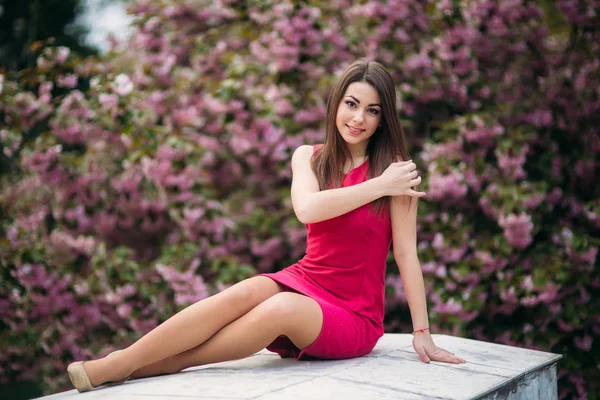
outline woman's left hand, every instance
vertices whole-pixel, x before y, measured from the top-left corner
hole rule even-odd
[[[465,360],[448,351],[438,347],[434,343],[432,338],[429,332],[416,332],[413,341],[413,347],[423,362],[428,363],[431,361],[436,361],[457,364],[467,363]]]

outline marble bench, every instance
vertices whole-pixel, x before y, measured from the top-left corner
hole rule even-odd
[[[174,375],[135,380],[81,394],[73,390],[43,397],[56,400],[71,399],[83,400],[94,399],[134,399],[138,400],[167,399],[334,399],[533,399],[557,400],[556,365],[561,355],[444,335],[434,335],[435,343],[467,360],[467,364],[453,365],[434,362],[428,364],[422,363],[412,348],[410,334],[386,334],[379,342],[373,352],[366,356],[350,360],[300,361],[285,359],[264,350],[246,359],[193,368]]]

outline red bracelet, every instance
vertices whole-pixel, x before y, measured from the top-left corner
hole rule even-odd
[[[425,328],[423,329],[417,330],[412,333],[413,335],[418,332],[423,332],[427,330],[429,330],[429,328]]]

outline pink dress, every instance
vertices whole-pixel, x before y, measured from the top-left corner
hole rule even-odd
[[[314,343],[301,351],[288,339],[282,335],[266,348],[277,353],[282,357],[294,357],[298,359],[306,356],[328,359],[339,359],[357,357],[370,353],[383,333],[384,301],[384,280],[387,258],[392,238],[389,210],[385,209],[381,216],[370,211],[371,203],[340,216],[316,223],[307,224],[307,244],[306,255],[298,262],[275,273],[263,274],[293,291],[306,295],[317,301],[323,312],[323,323],[321,331]],[[368,161],[348,172],[341,186],[346,187],[364,182],[367,178]]]

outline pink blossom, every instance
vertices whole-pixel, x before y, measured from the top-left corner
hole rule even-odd
[[[159,264],[155,267],[159,273],[169,284],[175,293],[175,302],[179,305],[184,305],[196,302],[208,297],[208,288],[204,282],[203,278],[199,275],[195,274],[195,270],[199,264],[199,260],[197,260],[191,264],[187,272],[180,272],[172,267]]]
[[[251,240],[251,253],[259,258],[257,269],[260,271],[266,271],[273,266],[274,262],[283,254],[284,248],[281,243],[281,239],[277,237],[274,237],[262,242],[255,240]]]
[[[586,334],[582,336],[578,336],[574,338],[574,343],[577,348],[581,350],[586,352],[590,351],[592,346],[593,340],[592,336]]]
[[[122,318],[127,319],[131,318],[132,313],[133,309],[131,305],[132,304],[122,304],[118,306],[116,310],[118,315]]]
[[[404,291],[402,281],[400,276],[396,274],[386,276],[386,285],[392,287],[394,292],[391,303],[394,306],[398,304],[406,304],[407,300],[406,301],[406,296]]]
[[[463,258],[468,248],[469,247],[465,244],[459,247],[448,247],[443,254],[443,258],[445,262],[449,263],[453,263],[458,262],[463,259]]]
[[[96,245],[94,237],[88,237],[80,235],[76,238],[63,231],[54,230],[51,235],[50,238],[51,243],[59,250],[68,250],[80,254],[87,255],[91,255]]]
[[[290,102],[285,99],[279,99],[275,101],[274,100],[273,106],[277,114],[283,116],[288,115],[294,112],[295,111],[294,107],[290,104]]]
[[[205,214],[205,209],[201,208],[198,208],[188,209],[187,208],[183,210],[184,218],[192,223],[195,223],[201,219]]]
[[[562,306],[559,304],[548,304],[548,308],[551,312],[554,317],[559,314],[562,310]]]
[[[362,19],[363,18],[376,16],[378,12],[378,4],[374,1],[370,1],[365,4],[355,5],[346,10],[345,14],[349,19],[358,18]]]
[[[440,11],[446,15],[451,15],[453,6],[452,5],[452,1],[450,0],[441,0],[437,2],[436,3],[436,10]]]
[[[142,181],[143,175],[139,171],[131,170],[126,170],[122,175],[118,176],[114,176],[111,180],[111,186],[116,190],[120,192],[127,192],[131,194],[136,192]]]
[[[194,106],[189,106],[187,107],[173,110],[173,117],[174,121],[177,125],[184,126],[186,125],[198,128],[204,124],[204,120],[199,114],[198,109]]]
[[[129,78],[126,74],[119,74],[115,79],[113,85],[113,89],[117,94],[121,96],[125,96],[131,93],[133,89],[133,84]]]
[[[252,241],[251,248],[254,255],[261,257],[267,256],[269,254],[280,249],[281,245],[281,241],[278,237],[273,237],[261,243],[259,241],[255,240]]]
[[[435,275],[439,278],[443,278],[447,277],[447,269],[446,265],[442,264],[438,264],[437,268],[435,271]]]
[[[498,221],[499,225],[504,229],[504,236],[510,244],[519,249],[525,248],[531,244],[532,240],[532,233],[534,226],[532,222],[531,215],[525,213],[515,214],[512,213],[507,216],[501,214]]]
[[[159,161],[144,157],[141,161],[142,169],[145,175],[148,179],[153,180],[159,184],[163,184],[166,179],[166,177],[172,173],[172,166],[170,161],[164,160]]]
[[[563,196],[563,192],[561,188],[559,187],[555,187],[548,195],[546,198],[549,204],[556,205],[562,200]]]
[[[538,127],[547,127],[552,125],[553,121],[552,115],[550,110],[539,110],[539,109],[529,114],[525,117],[525,121],[534,125]]]
[[[405,30],[401,28],[397,28],[394,32],[393,38],[401,42],[408,42],[412,39],[411,38]]]
[[[248,151],[252,148],[252,143],[247,139],[243,137],[236,136],[231,139],[230,144],[232,148],[235,152],[238,155],[242,155]]]
[[[534,194],[528,197],[523,201],[523,204],[527,210],[535,210],[544,199],[544,195],[537,193]]]
[[[75,74],[69,74],[65,75],[59,75],[57,78],[57,86],[59,87],[70,88],[74,88],[77,86],[78,76]]]
[[[522,287],[528,291],[532,291],[534,288],[532,277],[531,275],[527,275],[523,281],[521,285],[522,285]]]
[[[490,146],[494,137],[502,135],[504,133],[504,129],[500,124],[496,124],[492,127],[486,127],[483,123],[472,129],[465,128],[462,132],[468,142],[481,143],[479,144]]]
[[[454,202],[463,200],[468,191],[468,187],[464,182],[464,175],[458,171],[453,171],[446,175],[441,175],[434,171],[430,174],[429,181],[428,197],[437,201],[449,201]]]
[[[449,314],[456,315],[463,311],[462,304],[451,297],[447,302],[439,301],[432,307],[432,311],[442,314]]]
[[[147,317],[145,316],[143,317],[133,318],[130,322],[130,326],[139,334],[146,334],[157,326],[157,316],[151,316]]]
[[[60,126],[57,121],[53,121],[52,125],[54,133],[57,137],[61,139],[64,143],[73,144],[79,144],[85,142],[85,131],[80,124],[74,123],[68,126]]]
[[[67,47],[61,46],[56,49],[56,56],[55,60],[56,60],[58,64],[64,64],[68,57],[70,53],[70,49]]]
[[[40,55],[36,60],[36,64],[39,69],[42,70],[47,70],[51,68],[54,64],[53,62],[47,59],[44,55]]]
[[[432,247],[439,250],[440,248],[441,250],[444,246],[444,238],[443,234],[439,233],[436,233],[434,236],[432,243]]]
[[[588,303],[591,299],[591,295],[589,293],[584,287],[580,287],[579,290],[579,296],[576,301],[576,303],[584,306],[588,304]]]
[[[500,291],[500,297],[504,303],[516,303],[518,302],[518,298],[516,294],[516,291],[514,287],[510,286],[510,287],[505,288]]]
[[[429,75],[431,70],[431,58],[423,51],[419,54],[414,54],[407,56],[405,60],[404,65],[409,71],[413,71],[418,69],[422,69],[425,76]]]
[[[314,107],[309,109],[303,110],[299,110],[296,114],[294,118],[295,122],[301,124],[305,124],[317,121],[322,121],[325,116],[325,109],[321,107]]]
[[[599,251],[598,247],[594,246],[589,246],[591,247],[584,252],[580,254],[580,256],[581,260],[587,263],[588,265],[593,266],[595,265],[597,256]]]
[[[514,154],[514,152],[511,154],[501,152],[499,149],[496,149],[495,154],[497,158],[500,169],[503,174],[514,179],[521,179],[526,177],[527,175],[523,168],[524,163],[525,164],[527,152],[529,151],[529,146],[526,144],[522,146],[522,147],[518,153]]]
[[[110,110],[111,112],[115,111],[118,105],[118,99],[117,95],[113,94],[109,94],[103,93],[98,96],[99,101],[102,106],[103,110]]]
[[[423,273],[423,274],[427,275],[429,274],[433,274],[436,270],[438,266],[438,264],[432,261],[428,261],[421,264],[421,269]]]
[[[540,299],[536,296],[532,295],[528,296],[526,296],[521,298],[520,301],[521,304],[526,307],[532,307],[540,303]]]
[[[424,151],[422,154],[423,159],[426,161],[432,161],[440,157],[444,157],[446,159],[458,158],[462,157],[463,153],[463,141],[462,137],[459,137],[455,140],[450,140],[440,143],[432,144],[427,142],[424,146]]]

